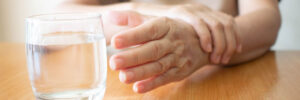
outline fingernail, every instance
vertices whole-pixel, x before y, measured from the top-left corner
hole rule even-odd
[[[133,78],[134,77],[134,73],[129,71],[128,72],[120,71],[119,76],[120,81],[125,83],[129,83]]]
[[[110,62],[110,68],[114,70],[117,70],[115,69],[120,66],[117,65],[123,65],[123,60],[119,58],[115,58],[117,59],[112,59]]]
[[[113,60],[112,61],[111,59],[109,64],[111,69],[114,70],[115,70],[116,66],[116,65]]]
[[[212,46],[213,45],[209,44],[207,46],[207,51],[210,52],[212,51]]]
[[[138,92],[138,89],[136,85],[134,85],[133,88],[134,91],[137,92]]]
[[[119,78],[121,82],[125,82],[126,80],[126,76],[124,72],[120,72],[119,74]]]
[[[144,86],[140,85],[139,86],[135,85],[134,86],[133,88],[135,92],[139,92],[139,90],[142,91],[144,90]]]

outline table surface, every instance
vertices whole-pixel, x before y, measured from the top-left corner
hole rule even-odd
[[[243,64],[231,67],[206,66],[196,72],[184,80],[166,85],[147,93],[141,94],[134,93],[132,90],[132,84],[123,84],[118,79],[118,72],[112,71],[108,68],[107,88],[104,99],[107,100],[207,100],[211,99],[216,100],[262,100],[260,99],[269,100],[300,100],[300,51],[271,51],[257,59]],[[28,77],[25,55],[25,48],[24,44],[8,43],[0,43],[0,100],[34,100],[34,95],[33,95]]]

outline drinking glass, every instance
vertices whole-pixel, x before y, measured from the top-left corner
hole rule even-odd
[[[40,100],[98,100],[102,99],[105,92],[106,84],[107,63],[106,46],[106,42],[103,33],[101,14],[95,13],[63,13],[61,14],[50,14],[33,16],[26,19],[26,49],[28,69],[32,88],[36,98]]]

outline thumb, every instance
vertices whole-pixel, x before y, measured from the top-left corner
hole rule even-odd
[[[142,15],[139,13],[132,11],[109,11],[106,15],[106,17],[109,21],[110,22],[113,24],[121,26],[128,26],[132,27],[142,24],[147,18],[147,17]]]

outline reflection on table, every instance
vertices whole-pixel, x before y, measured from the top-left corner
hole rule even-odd
[[[133,92],[131,84],[127,85],[120,82],[118,78],[118,72],[108,69],[107,88],[104,100],[180,100],[246,100],[259,100],[263,99],[272,100],[300,100],[300,77],[300,51],[270,51],[261,57],[252,61],[242,64],[230,67],[206,66],[196,72],[184,80],[166,85],[144,94],[137,94]],[[24,44],[0,43],[0,100],[33,100],[34,98],[29,81],[26,63]]]

